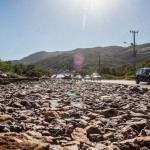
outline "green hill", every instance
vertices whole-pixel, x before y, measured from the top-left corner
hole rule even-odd
[[[131,47],[110,46],[108,47],[104,47],[84,48],[79,48],[74,50],[68,51],[58,52],[60,51],[54,52],[38,52],[33,54],[18,61],[19,63],[28,64],[32,63],[37,65],[47,67],[51,69],[58,69],[60,70],[67,69],[70,67],[72,67],[74,60],[74,56],[77,55],[81,56],[83,58],[83,62],[82,67],[93,67],[98,66],[99,62],[99,54],[100,56],[100,61],[102,66],[108,66],[119,65],[132,64],[134,60],[133,57],[133,48]],[[150,43],[145,43],[147,44],[144,44],[136,46],[137,54],[136,59],[136,63],[138,63],[150,58]]]

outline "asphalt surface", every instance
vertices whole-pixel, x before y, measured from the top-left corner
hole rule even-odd
[[[149,84],[148,86],[146,82],[141,82],[138,84],[136,84],[134,80],[102,80],[100,81],[91,81],[94,82],[99,82],[103,83],[107,83],[111,84],[109,83],[116,84],[122,84],[131,85],[135,86],[136,85],[141,87],[150,89],[150,85]]]

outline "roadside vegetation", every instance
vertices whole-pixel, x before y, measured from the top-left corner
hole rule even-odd
[[[51,73],[49,69],[47,68],[39,67],[32,64],[27,65],[21,64],[14,64],[10,61],[4,61],[0,60],[0,74],[5,74],[9,77],[35,77],[50,76],[51,76]]]
[[[111,79],[115,80],[116,79],[126,79],[130,80],[135,79],[135,72],[132,64],[129,64],[125,65],[117,65],[109,66],[101,67],[99,71],[99,67],[96,67],[84,68],[78,72],[80,73],[80,74],[84,76],[84,75],[88,74],[92,74],[94,72],[100,72],[100,75],[101,73],[103,79]],[[150,59],[147,60],[137,64],[136,67],[136,71],[141,68],[146,67],[150,67]]]
[[[40,67],[32,64],[27,65],[21,64],[14,64],[10,61],[4,61],[0,60],[0,74],[5,74],[9,77],[38,77],[47,76],[51,76],[51,72],[49,68]],[[83,76],[88,75],[86,74],[90,75],[94,72],[100,72],[100,75],[101,73],[103,79],[126,79],[131,80],[129,79],[134,79],[135,75],[134,69],[132,64],[128,64],[128,65],[105,66],[100,68],[100,70],[99,71],[99,67],[85,67],[78,71],[78,73],[79,73]],[[138,70],[140,68],[146,67],[150,67],[150,59],[147,60],[137,64],[136,66],[136,70]]]

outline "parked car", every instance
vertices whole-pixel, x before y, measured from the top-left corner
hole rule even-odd
[[[93,73],[91,76],[91,79],[94,80],[101,80],[102,77],[97,73]]]
[[[84,78],[84,80],[91,80],[91,76],[89,75],[85,75]]]
[[[63,79],[64,78],[64,74],[54,74],[50,77],[52,78],[59,79]]]
[[[77,80],[82,80],[82,76],[80,74],[76,74],[78,75],[75,75],[74,79]]]
[[[139,69],[136,73],[136,84],[139,84],[141,82],[147,82],[147,84],[150,84],[150,68],[143,68]]]

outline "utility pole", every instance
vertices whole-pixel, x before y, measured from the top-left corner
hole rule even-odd
[[[99,56],[99,74],[101,74],[100,67],[100,53]]]
[[[133,55],[134,61],[133,59],[134,63],[133,61],[134,72],[135,74],[136,69],[135,65],[136,67],[136,61],[135,63],[136,56],[135,43],[135,34],[138,34],[138,31],[131,30],[130,33],[134,34],[133,35]]]

